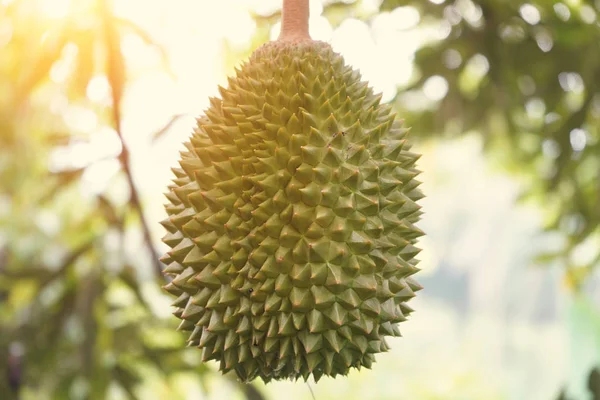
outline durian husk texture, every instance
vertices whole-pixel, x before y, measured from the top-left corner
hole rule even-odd
[[[417,272],[415,240],[423,233],[414,226],[421,213],[416,203],[421,197],[415,164],[418,156],[410,151],[402,123],[361,78],[360,73],[345,64],[343,58],[323,42],[309,41],[294,43],[271,42],[258,49],[220,91],[221,98],[213,98],[186,145],[168,193],[165,243],[171,248],[162,259],[172,280],[164,289],[176,297],[174,315],[182,320],[178,330],[189,332],[188,345],[200,348],[203,361],[216,360],[222,373],[233,371],[241,381],[299,378],[345,375],[353,368],[371,367],[375,354],[389,349],[385,336],[400,336],[398,325],[413,311],[406,303],[422,287],[409,276]]]

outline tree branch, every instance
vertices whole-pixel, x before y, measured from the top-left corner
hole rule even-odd
[[[111,89],[113,110],[113,121],[115,129],[122,145],[122,149],[118,158],[125,173],[130,192],[130,203],[138,215],[142,227],[145,243],[151,255],[156,276],[162,279],[162,266],[159,260],[158,253],[153,245],[149,227],[144,215],[137,188],[135,184],[131,170],[129,152],[122,134],[121,123],[121,103],[124,86],[125,76],[125,70],[123,57],[120,46],[120,39],[117,31],[115,25],[114,17],[109,9],[108,0],[98,0],[103,19],[103,25],[105,37],[105,43],[107,51],[107,76]]]

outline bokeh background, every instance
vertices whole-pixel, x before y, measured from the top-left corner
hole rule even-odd
[[[163,195],[185,139],[217,88],[256,47],[278,35],[281,0],[0,0],[0,399],[183,399],[312,399],[362,400],[409,399],[479,400],[600,399],[600,323],[600,0],[378,0],[310,1],[312,38],[329,42],[405,118],[420,158],[424,210],[420,281],[425,287],[410,306],[417,310],[403,326],[403,337],[390,340],[392,351],[379,356],[373,369],[353,372],[348,378],[242,385],[230,376],[220,376],[213,364],[201,364],[198,350],[185,348],[184,336],[175,331],[177,320],[170,315],[170,298],[159,289],[163,282],[157,258],[167,249],[162,243]]]

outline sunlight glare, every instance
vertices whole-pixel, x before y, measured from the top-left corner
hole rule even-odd
[[[64,114],[64,121],[69,129],[74,132],[89,133],[98,126],[98,117],[96,113],[90,109],[79,105],[70,105]]]
[[[597,14],[595,10],[589,5],[586,4],[581,6],[580,11],[580,17],[585,23],[590,24],[591,24],[595,22],[597,18]]]
[[[415,8],[411,6],[396,7],[388,16],[393,19],[396,29],[404,30],[416,27],[420,20],[420,15],[419,11]]]
[[[310,18],[309,29],[310,36],[315,40],[325,41],[326,42],[330,41],[333,33],[333,30],[330,24],[326,17],[321,16]]]
[[[343,55],[347,64],[360,71],[363,80],[367,81],[376,93],[382,93],[384,102],[391,100],[396,92],[396,85],[407,80],[410,76],[412,71],[409,60],[409,46],[398,47],[397,43],[406,43],[410,41],[401,39],[399,32],[394,33],[393,23],[385,23],[385,21],[392,22],[392,19],[379,19],[371,28],[365,22],[352,18],[346,20],[334,31],[331,43],[335,51]],[[391,35],[385,38],[380,33],[389,31]],[[394,47],[394,51],[388,50]]]
[[[269,39],[272,40],[270,41],[276,40],[280,33],[281,29],[281,22],[277,22],[271,27]]]
[[[62,115],[67,108],[69,104],[68,103],[68,99],[64,93],[57,92],[50,98],[49,103],[49,108],[50,112],[56,115]]]
[[[46,16],[52,19],[60,19],[64,18],[68,15],[71,8],[71,0],[39,0],[39,8],[42,13]]]
[[[93,132],[89,137],[89,141],[78,141],[65,146],[56,147],[51,153],[48,166],[49,170],[55,172],[81,168],[95,163],[99,165],[111,165],[104,162],[108,160],[113,160],[121,153],[121,143],[115,131],[112,128],[104,127]]]
[[[64,60],[60,60],[55,62],[50,70],[49,76],[51,81],[57,84],[63,84],[67,78],[70,74],[68,63]]]
[[[261,16],[268,16],[280,10],[281,4],[281,0],[262,0],[260,1],[254,1],[252,8],[255,13]]]
[[[573,151],[579,152],[585,149],[587,140],[586,133],[583,129],[577,128],[570,131],[570,141]]]
[[[357,3],[360,11],[365,13],[366,14],[374,14],[378,12],[382,2],[382,0],[363,0]]]
[[[61,84],[65,82],[69,75],[72,74],[73,66],[77,56],[79,49],[75,44],[71,43],[67,43],[64,47],[62,51],[62,57],[56,62],[55,62],[50,71],[50,79],[55,83]]]
[[[454,69],[458,68],[461,64],[462,62],[462,58],[461,53],[454,49],[449,49],[444,52],[443,57],[443,61],[445,66],[449,69]]]
[[[427,79],[423,86],[423,91],[426,97],[434,101],[438,101],[444,98],[447,93],[449,88],[448,83],[444,77],[436,75]]]
[[[48,170],[51,172],[58,172],[68,170],[72,170],[81,168],[88,164],[89,146],[85,143],[78,142],[67,146],[56,147],[50,155],[48,163]]]
[[[86,95],[91,102],[100,103],[105,103],[109,102],[110,98],[110,87],[106,76],[102,75],[93,77],[89,82],[86,89]]]
[[[13,32],[13,27],[10,21],[6,20],[1,23],[0,24],[0,48],[1,48],[8,44],[12,38]]]
[[[59,231],[62,224],[60,218],[56,213],[51,210],[47,209],[40,209],[35,217],[35,221],[36,225],[45,235],[52,236],[56,235]]]
[[[86,168],[82,176],[80,184],[80,188],[83,195],[93,197],[106,191],[108,186],[115,175],[117,175],[120,171],[120,162],[116,159],[108,159],[97,162],[91,165]]]
[[[241,10],[231,10],[228,16],[229,20],[228,23],[235,27],[235,29],[230,29],[224,32],[225,38],[234,46],[240,48],[247,47],[249,43],[248,38],[251,38],[254,34],[256,27],[256,23],[246,10]]]
[[[570,18],[571,14],[569,7],[568,7],[564,4],[560,2],[554,4],[553,8],[556,14],[561,20],[566,21]]]
[[[519,11],[521,16],[525,21],[531,25],[535,25],[540,22],[541,16],[539,10],[533,5],[526,3],[520,7]]]
[[[309,0],[310,17],[311,16],[315,17],[321,15],[323,11],[323,5],[321,0]]]

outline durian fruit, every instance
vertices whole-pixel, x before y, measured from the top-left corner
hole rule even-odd
[[[351,368],[371,367],[375,354],[389,349],[384,337],[401,335],[396,324],[405,320],[412,310],[406,303],[421,288],[410,276],[417,271],[415,240],[423,233],[413,225],[421,215],[416,201],[422,198],[415,166],[418,156],[410,151],[402,123],[350,66],[328,44],[308,39],[306,0],[288,0],[284,5],[283,33],[279,40],[261,46],[229,81],[228,87],[220,89],[221,98],[213,98],[181,155],[180,168],[174,169],[175,178],[167,193],[169,218],[162,223],[169,233],[162,239],[171,249],[162,260],[167,266],[164,272],[174,278],[164,288],[176,297],[174,315],[182,320],[178,330],[189,332],[188,344],[202,350],[202,360],[218,360],[222,372],[234,371],[244,383],[260,376],[263,380],[346,375]]]

